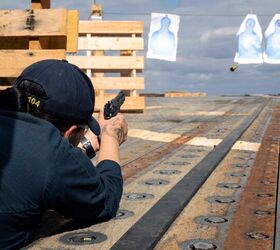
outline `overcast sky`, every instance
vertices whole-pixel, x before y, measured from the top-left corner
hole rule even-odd
[[[180,26],[178,36],[177,62],[171,62],[145,58],[145,92],[151,92],[162,93],[170,90],[198,92],[205,92],[211,95],[259,94],[280,93],[280,65],[263,64],[257,65],[241,65],[233,74],[229,69],[232,65],[237,46],[236,34],[240,25],[247,14],[256,14],[264,32],[275,13],[280,13],[280,7],[279,0],[163,0],[97,0],[97,4],[102,4],[104,11],[104,20],[143,20],[145,25],[145,52],[147,48],[148,36],[151,12],[175,14],[180,15]],[[94,2],[89,0],[52,0],[52,8],[60,7],[79,10],[81,19],[88,19],[90,6]],[[31,0],[0,0],[0,9],[29,8]]]

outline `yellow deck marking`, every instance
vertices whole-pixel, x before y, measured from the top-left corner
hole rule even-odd
[[[128,136],[145,140],[157,141],[160,142],[170,142],[173,140],[174,140],[180,136],[179,134],[165,133],[156,132],[147,130],[135,129],[130,129],[128,133]]]
[[[196,137],[185,143],[188,145],[198,146],[211,147],[217,146],[222,140],[223,139],[209,139],[205,137]],[[232,149],[235,150],[245,150],[257,152],[260,146],[260,143],[249,142],[245,141],[238,141],[233,145]]]
[[[245,150],[257,152],[258,151],[261,144],[259,143],[250,142],[242,141],[237,141],[232,148],[232,149],[239,150]]]
[[[196,137],[192,139],[185,144],[190,145],[197,146],[212,147],[216,146],[223,140],[221,139],[211,139],[204,137]]]
[[[153,141],[162,142],[170,142],[176,139],[181,135],[177,134],[158,132],[153,131],[138,129],[130,129],[128,133],[129,138],[130,137]],[[210,139],[206,137],[196,137],[185,143],[186,145],[199,146],[208,147],[212,147],[212,148],[222,142],[222,139]],[[244,150],[253,151],[257,152],[260,146],[260,143],[249,142],[243,141],[238,141],[233,145],[232,149],[237,150]]]

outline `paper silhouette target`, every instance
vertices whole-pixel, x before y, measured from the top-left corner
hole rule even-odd
[[[180,19],[178,15],[173,15],[157,13],[152,13],[148,47],[147,58],[159,59],[163,60],[176,61],[177,48],[178,38],[179,23]]]
[[[238,38],[238,50],[235,55],[234,62],[241,64],[252,64],[263,63],[262,47],[262,43],[263,37],[261,27],[259,23],[256,15],[248,14],[242,23],[239,30],[237,34]]]
[[[278,64],[280,63],[280,14],[276,14],[271,21],[265,33],[266,43],[264,54],[263,55],[265,63]]]

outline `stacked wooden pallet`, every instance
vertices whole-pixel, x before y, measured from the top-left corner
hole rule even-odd
[[[0,10],[0,79],[1,89],[5,88],[29,65],[37,61],[45,59],[64,59],[67,51],[73,53],[77,51],[77,49],[79,12],[75,10],[57,9],[40,9],[48,6],[44,5],[51,1],[43,1],[32,1],[31,9],[23,10]]]
[[[67,60],[85,70],[90,77],[97,93],[96,104],[96,110],[103,106],[105,102],[112,98],[115,94],[109,92],[120,90],[125,90],[127,96],[124,104],[122,110],[144,110],[144,97],[138,96],[136,91],[144,88],[144,77],[136,75],[144,70],[144,60],[143,56],[137,56],[135,51],[144,50],[143,33],[143,22],[137,21],[91,21],[79,21],[79,32],[78,49],[81,53],[84,52],[84,55],[75,55],[67,56]],[[85,53],[86,51],[91,53]]]

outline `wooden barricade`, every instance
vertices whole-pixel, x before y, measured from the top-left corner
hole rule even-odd
[[[98,110],[110,99],[115,96],[118,90],[124,90],[126,94],[126,100],[121,109],[127,111],[131,110],[144,111],[144,97],[138,96],[136,91],[144,88],[144,77],[136,75],[144,70],[144,56],[136,56],[136,51],[140,51],[144,49],[143,32],[143,22],[139,21],[91,21],[79,21],[79,27],[78,50],[84,55],[72,55],[66,57],[69,62],[77,65],[86,72],[91,72],[90,76],[97,94],[96,99],[96,110]],[[91,53],[84,53],[87,51],[91,51]]]

